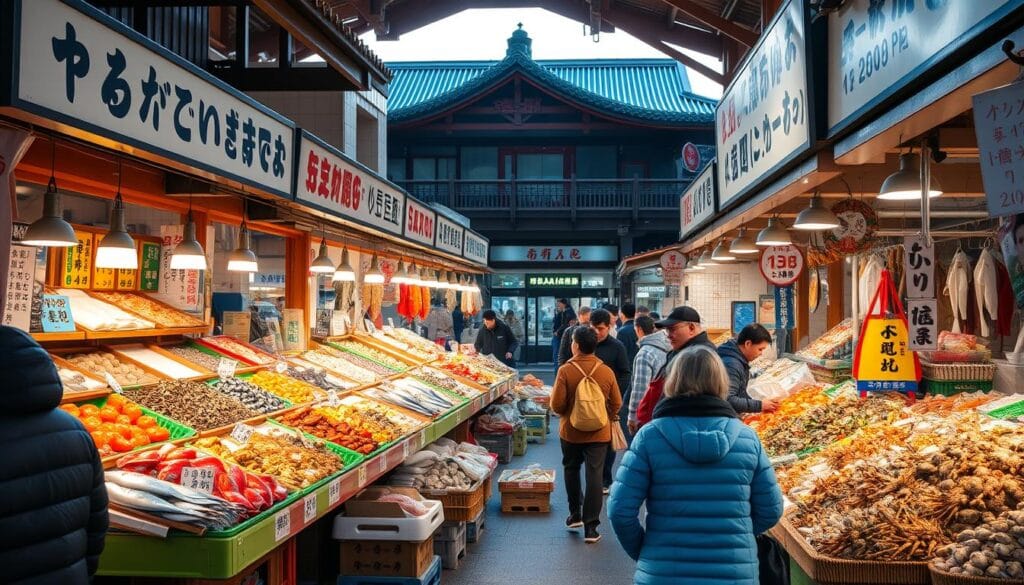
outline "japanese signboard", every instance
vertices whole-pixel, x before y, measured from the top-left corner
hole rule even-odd
[[[915,354],[911,351],[907,321],[899,318],[884,318],[875,314],[866,320],[856,349],[854,373],[859,391],[894,391],[911,392],[916,391],[920,376]]]
[[[935,298],[934,268],[935,258],[934,248],[921,236],[912,236],[904,238],[906,276],[906,298],[911,299],[922,299]]]
[[[527,263],[539,263],[562,262],[570,263],[589,262],[613,262],[618,260],[618,248],[614,246],[496,246],[490,249],[490,262]]]
[[[11,244],[10,257],[8,265],[6,298],[3,304],[3,325],[12,326],[27,332],[30,330],[36,263],[36,248],[27,246]]]
[[[775,328],[783,330],[793,329],[794,325],[793,313],[794,309],[794,294],[792,286],[783,286],[774,288],[774,310]]]
[[[326,337],[330,335],[332,319],[334,311],[330,309],[316,309],[316,320],[313,332],[313,337]]]
[[[435,218],[435,212],[411,198],[406,198],[404,230],[404,234],[407,239],[430,246],[434,246]]]
[[[66,288],[85,289],[90,288],[92,276],[93,258],[94,254],[92,233],[75,230],[75,236],[77,240],[77,245],[66,249],[64,265],[62,271],[62,285]]]
[[[461,256],[463,253],[463,242],[465,229],[460,225],[439,214],[436,217],[437,221],[436,225],[435,246],[440,250],[452,254]]]
[[[234,338],[245,343],[249,342],[251,323],[251,313],[248,311],[224,311],[222,319],[222,329],[224,335]]]
[[[149,242],[142,242],[141,247],[139,290],[144,291],[154,292],[159,290],[159,280],[161,265],[161,248],[160,244]]]
[[[937,319],[938,315],[937,308],[937,302],[935,298],[927,299],[908,299],[909,345],[911,350],[917,351],[937,349],[938,328]]]
[[[803,0],[791,0],[778,14],[740,66],[716,108],[716,142],[718,157],[717,173],[719,208],[757,187],[762,180],[811,145],[811,127],[808,106],[811,98],[808,88],[805,35],[805,13]]]
[[[715,214],[715,166],[712,162],[704,170],[690,185],[680,199],[680,227],[679,238],[681,239],[708,220]]]
[[[396,235],[403,235],[403,222],[405,214],[405,194],[396,186],[380,178],[371,171],[351,161],[341,153],[303,132],[299,152],[300,173],[296,187],[296,200],[307,203],[344,219],[352,220],[366,226]]]
[[[488,261],[488,254],[489,240],[470,230],[465,230],[464,237],[464,245],[462,255],[466,260],[482,265],[487,265]]]
[[[663,271],[663,279],[665,282],[678,283],[681,279],[686,263],[686,257],[680,252],[676,250],[670,250],[663,253],[659,260],[659,264]]]
[[[767,247],[763,249],[760,258],[760,271],[768,283],[778,287],[788,286],[798,279],[804,268],[804,259],[801,250],[793,245]]]
[[[162,240],[160,265],[157,271],[160,284],[159,289],[159,295],[162,300],[181,310],[188,311],[196,311],[201,308],[203,293],[201,285],[201,270],[172,270],[169,265],[173,251],[183,238],[183,225],[161,225],[160,232]]]
[[[986,21],[1000,18],[1021,4],[1020,0],[978,0],[962,1],[940,0],[848,0],[842,8],[831,13],[828,18],[828,79],[829,95],[828,122],[831,135],[851,124],[883,100],[919,81],[925,70],[935,65],[969,40],[984,32]]]
[[[75,327],[72,315],[71,305],[68,297],[63,295],[56,295],[44,294],[42,308],[42,328],[44,332],[50,333],[75,331]]]
[[[117,280],[115,286],[118,290],[127,290],[132,291],[137,288],[138,278],[138,270],[123,269],[117,270]]]
[[[102,137],[132,145],[165,158],[232,178],[283,197],[290,197],[293,173],[294,128],[292,124],[191,64],[116,22],[81,1],[34,0],[20,2],[16,59],[14,104],[18,107]]]
[[[973,96],[975,129],[989,215],[995,217],[1014,215],[1024,212],[1024,81],[1009,85]]]
[[[580,285],[580,274],[538,274],[536,275],[527,275],[527,286],[532,287],[555,288],[578,288]]]
[[[700,168],[702,162],[699,150],[693,143],[687,142],[682,149],[682,158],[684,168],[691,173],[696,173]]]
[[[282,312],[283,329],[282,333],[284,345],[284,350],[288,351],[295,350],[304,350],[305,346],[307,325],[304,322],[304,313],[303,309],[286,308]]]

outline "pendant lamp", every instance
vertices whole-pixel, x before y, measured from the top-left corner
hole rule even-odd
[[[729,247],[729,252],[735,255],[747,255],[758,254],[760,251],[753,242],[747,235],[747,231],[745,227],[741,227],[737,238],[733,240]]]
[[[188,212],[187,219],[184,229],[184,233],[182,241],[175,247],[171,257],[170,268],[176,270],[180,269],[205,270],[207,266],[205,254],[203,249],[196,236],[196,225],[193,219],[191,207]]]
[[[438,288],[439,284],[437,272],[429,268],[426,272],[426,276],[424,280],[424,286],[431,288]]]
[[[792,243],[791,239],[788,232],[782,224],[774,217],[770,218],[767,226],[759,232],[756,241],[756,245],[761,247],[788,245]]]
[[[124,204],[120,191],[121,181],[121,163],[119,158],[118,167],[118,182],[117,191],[111,211],[110,220],[110,230],[103,238],[97,248],[95,264],[96,268],[124,269],[133,270],[138,268],[138,255],[134,241],[127,231]]]
[[[459,281],[455,272],[449,272],[448,282],[449,284],[448,288],[454,290],[461,290],[459,285]]]
[[[726,245],[726,241],[724,237],[714,249],[711,255],[712,260],[716,262],[727,262],[735,260],[736,258],[729,250],[729,246]]]
[[[385,281],[385,277],[379,266],[379,260],[375,252],[372,258],[370,267],[364,276],[364,284],[383,284]]]
[[[838,218],[833,212],[824,206],[817,191],[811,198],[809,206],[799,213],[793,225],[795,229],[810,231],[820,231],[834,229],[840,226]]]
[[[448,280],[448,273],[444,270],[440,270],[439,277],[436,286],[439,289],[446,290],[450,288]]]
[[[476,276],[470,276],[469,289],[466,291],[475,294],[482,292],[480,288],[476,281]]]
[[[257,257],[251,248],[251,236],[244,219],[239,228],[238,243],[238,247],[229,255],[227,269],[228,271],[254,273],[258,271],[258,264]]]
[[[63,219],[61,199],[54,174],[55,162],[55,140],[51,140],[52,147],[51,162],[51,176],[44,196],[43,215],[29,226],[21,243],[25,245],[44,247],[65,247],[76,246],[78,242],[72,227],[68,222]]]
[[[335,266],[328,254],[328,247],[326,243],[325,234],[322,229],[322,239],[319,248],[317,257],[312,262],[309,270],[313,273],[322,274],[332,273],[336,271]]]
[[[707,269],[703,266],[699,265],[699,259],[697,254],[691,256],[688,260],[684,269],[684,272],[690,272],[690,273],[699,271]]]
[[[718,264],[713,259],[709,250],[705,249],[703,253],[700,256],[698,262],[701,267],[714,266]]]
[[[392,284],[408,284],[407,279],[407,268],[404,259],[401,258],[392,276],[391,281]]]
[[[878,196],[879,200],[919,200],[921,196],[920,158],[918,154],[910,153],[900,154],[899,165],[899,170],[892,174],[883,182]],[[936,179],[933,175],[930,180],[929,198],[939,197],[943,192]]]
[[[335,269],[334,275],[332,280],[336,282],[353,282],[356,280],[355,273],[350,263],[347,247],[343,247],[341,261]]]

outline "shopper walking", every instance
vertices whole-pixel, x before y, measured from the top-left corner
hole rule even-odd
[[[505,314],[505,322],[509,327],[513,334],[517,342],[517,348],[513,357],[518,363],[519,359],[519,351],[521,350],[525,333],[523,323],[515,314],[514,310],[508,309]]]
[[[608,311],[612,317],[611,329],[609,333],[613,338],[617,338],[619,323],[619,307],[611,303],[604,303],[601,308]]]
[[[482,312],[483,326],[477,334],[474,342],[474,346],[477,352],[482,355],[492,355],[509,366],[515,367],[514,353],[518,346],[518,341],[509,326],[498,319],[495,311],[489,309]]]
[[[672,361],[665,387],[665,399],[656,409],[653,421],[640,430],[623,460],[609,502],[609,517],[618,539],[629,556],[638,561],[635,584],[650,585],[699,582],[704,585],[755,585],[759,584],[758,553],[755,536],[769,530],[781,517],[784,503],[771,464],[755,432],[741,422],[728,402],[728,377],[721,360],[712,349],[698,346],[683,351]],[[647,510],[646,528],[640,524],[639,511],[645,503]]]
[[[616,418],[621,405],[621,398],[615,374],[595,353],[600,346],[597,332],[589,328],[578,327],[571,333],[573,357],[558,370],[550,401],[552,410],[560,416],[560,434],[565,480],[569,509],[566,525],[569,529],[584,528],[585,541],[589,543],[597,542],[601,537],[597,530],[602,506],[602,470],[611,439],[612,425],[617,424]],[[580,468],[585,465],[585,492],[580,484]],[[603,413],[603,421],[593,418]],[[604,412],[594,411],[598,407],[604,407]],[[577,429],[576,424],[586,427]]]
[[[696,346],[704,346],[713,350],[717,349],[703,330],[699,313],[691,307],[683,306],[674,308],[666,318],[656,322],[657,327],[665,331],[673,349],[667,356],[666,363],[650,383],[637,409],[637,422],[640,427],[651,420],[656,405],[662,396],[662,390],[667,373],[667,369],[674,357],[687,347]]]
[[[566,298],[556,300],[555,311],[552,322],[552,338],[551,342],[552,350],[552,358],[555,369],[557,370],[560,364],[558,358],[563,335],[570,327],[575,325],[577,320],[576,314]]]
[[[627,351],[627,356],[632,364],[638,352],[638,337],[634,327],[634,319],[636,315],[636,306],[632,303],[624,303],[621,307],[619,313],[620,321],[623,323],[618,327],[616,337],[625,347]]]
[[[25,585],[87,585],[96,571],[108,524],[107,502],[102,465],[93,440],[79,421],[57,408],[62,397],[62,384],[50,356],[28,335],[16,328],[0,326],[0,371],[10,374],[0,390],[4,405],[0,415],[0,478],[0,558],[4,582]]]
[[[640,316],[635,319],[635,330],[639,340],[638,344],[639,350],[633,362],[633,366],[630,397],[628,404],[628,426],[630,434],[635,434],[640,426],[637,420],[637,410],[644,396],[651,381],[664,366],[672,346],[665,331],[656,328],[653,319],[647,316]]]
[[[562,337],[558,358],[558,366],[560,367],[566,363],[572,356],[571,346],[572,344],[572,331],[576,328],[580,327],[589,328],[590,324],[590,317],[592,310],[589,306],[581,306],[578,312],[578,323],[566,330]]]
[[[759,357],[771,343],[771,335],[762,325],[754,323],[744,327],[735,340],[730,340],[719,346],[717,351],[724,364],[729,377],[729,390],[728,401],[738,413],[773,412],[778,409],[779,401],[775,400],[762,401],[753,399],[747,391],[750,374],[750,363]]]

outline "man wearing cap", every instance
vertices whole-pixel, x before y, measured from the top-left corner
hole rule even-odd
[[[637,410],[637,424],[641,426],[652,420],[654,408],[662,396],[664,383],[667,370],[675,356],[688,347],[703,345],[714,351],[718,350],[703,330],[699,313],[690,306],[675,307],[666,318],[655,323],[656,327],[665,331],[672,349],[667,356],[665,364],[651,382]]]

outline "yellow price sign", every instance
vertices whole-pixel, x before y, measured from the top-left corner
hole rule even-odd
[[[884,318],[880,316],[869,316],[865,323],[858,343],[854,365],[854,373],[859,391],[893,391],[912,392],[917,390],[920,375],[920,364],[916,355],[909,347],[909,333],[906,321],[900,318]]]
[[[92,277],[94,250],[94,235],[90,232],[75,230],[75,236],[77,241],[76,245],[67,249],[65,253],[65,260],[61,277],[61,285],[66,288],[81,289],[88,289],[92,283]]]

